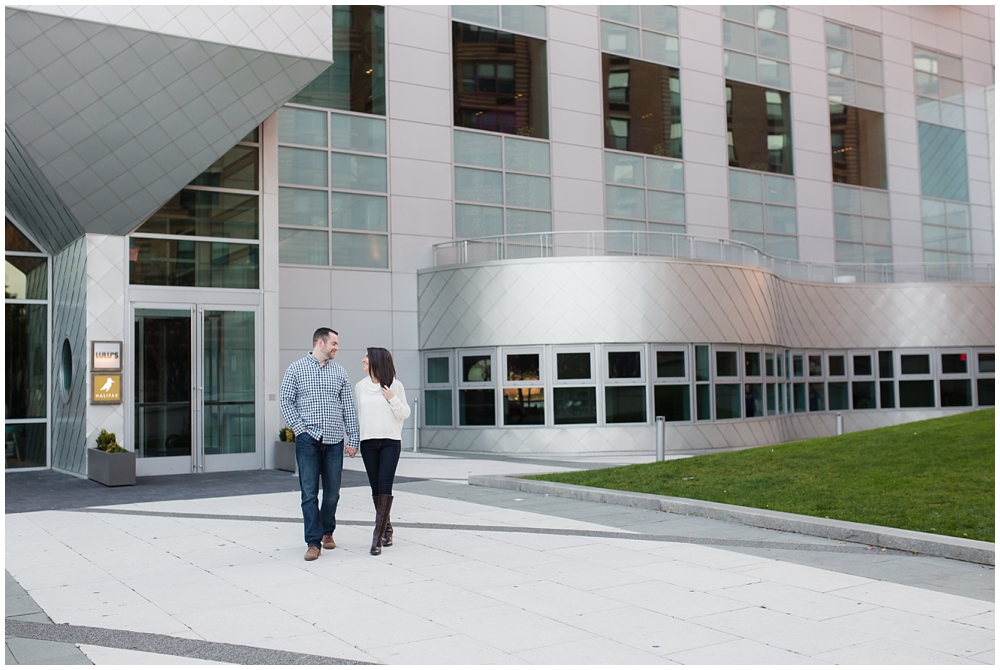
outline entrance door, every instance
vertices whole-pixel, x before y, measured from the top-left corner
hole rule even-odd
[[[134,311],[135,341],[134,427],[138,474],[143,475],[253,469],[260,468],[258,441],[258,408],[257,311],[253,309],[240,310],[206,305],[172,305],[168,308],[137,306]]]

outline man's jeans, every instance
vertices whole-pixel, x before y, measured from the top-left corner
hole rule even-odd
[[[332,535],[336,525],[335,516],[340,494],[344,449],[343,440],[335,444],[322,444],[306,432],[296,436],[296,458],[301,494],[301,505],[304,521],[304,533],[306,545],[320,547],[323,535]],[[319,478],[322,478],[323,492],[322,506],[318,505]]]

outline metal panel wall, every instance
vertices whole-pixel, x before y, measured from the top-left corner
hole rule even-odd
[[[52,275],[53,281],[51,301],[52,316],[51,347],[51,392],[52,396],[50,424],[52,467],[82,473],[86,470],[86,445],[85,440],[88,362],[89,352],[86,335],[86,288],[87,240],[81,237],[52,259]],[[72,356],[71,386],[64,395],[62,345],[68,339]]]

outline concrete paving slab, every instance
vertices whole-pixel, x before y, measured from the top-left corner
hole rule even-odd
[[[134,666],[157,665],[228,665],[228,663],[145,652],[130,650],[108,648],[92,645],[80,645],[79,649],[87,656],[94,665],[123,665]]]

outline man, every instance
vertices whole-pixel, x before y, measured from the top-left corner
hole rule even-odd
[[[320,328],[313,334],[313,350],[310,354],[292,363],[286,371],[280,390],[280,406],[286,425],[296,434],[296,457],[301,493],[301,504],[307,548],[304,558],[308,561],[318,559],[322,548],[331,550],[336,547],[333,537],[336,523],[335,516],[340,493],[344,452],[353,458],[359,449],[359,430],[350,381],[344,369],[332,361],[339,347],[339,333],[328,328]],[[323,482],[323,502],[318,506],[319,478]]]

